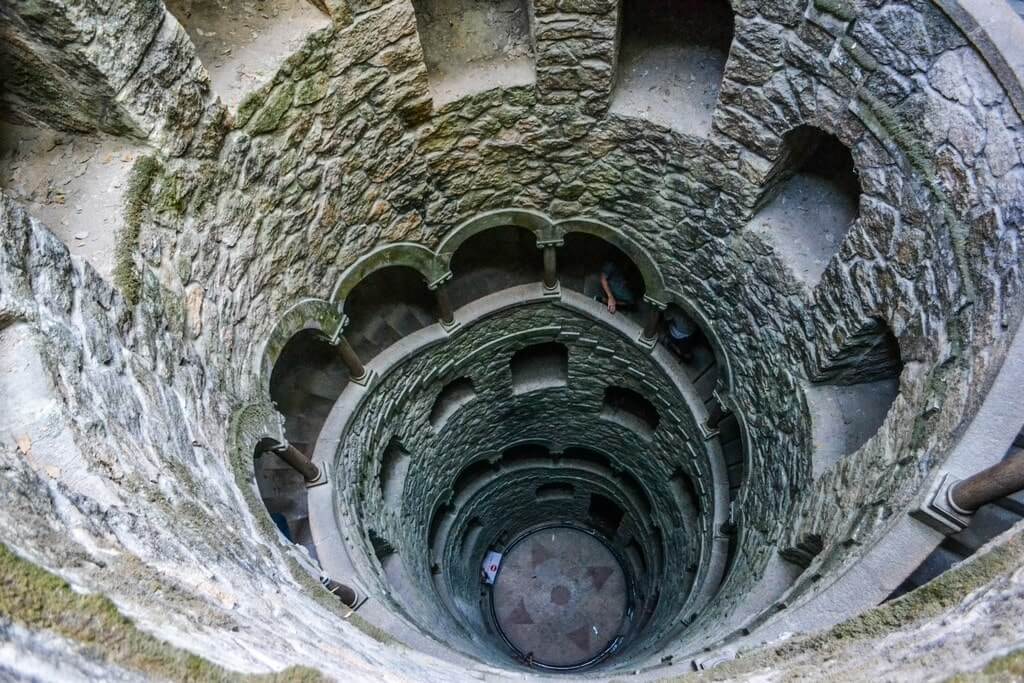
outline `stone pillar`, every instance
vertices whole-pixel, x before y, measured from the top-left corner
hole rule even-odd
[[[551,244],[542,246],[543,254],[544,280],[544,288],[548,291],[554,291],[558,286],[557,263],[557,255],[556,246]]]
[[[958,511],[969,515],[981,507],[1024,489],[1024,449],[1017,449],[1001,462],[957,483],[950,489],[949,500]]]
[[[353,348],[344,336],[338,336],[336,344],[340,355],[349,372],[351,381],[359,382],[363,381],[367,376],[367,372],[365,367]]]
[[[709,411],[709,415],[706,421],[706,423],[710,430],[716,430],[724,418],[726,413],[720,403],[716,400],[712,405]]]
[[[435,286],[433,290],[435,295],[439,318],[442,325],[447,327],[454,324],[454,312],[447,291],[446,285],[442,283]]]
[[[270,450],[301,474],[307,482],[312,482],[317,481],[320,477],[320,473],[318,467],[304,454],[292,445],[288,444],[283,446],[279,446]]]
[[[618,44],[617,40],[620,17],[620,4],[618,0],[533,0],[537,85],[542,102],[555,104],[578,102],[584,111],[593,116],[607,110],[615,78]]]
[[[343,604],[350,608],[354,609],[358,607],[360,602],[358,593],[351,587],[336,581],[326,576],[320,576],[320,583],[330,592],[337,596]]]
[[[658,332],[661,320],[662,310],[655,306],[651,306],[648,312],[648,317],[643,330],[643,338],[647,343],[652,344],[657,341]]]

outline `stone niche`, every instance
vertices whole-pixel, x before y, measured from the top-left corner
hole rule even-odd
[[[418,30],[428,74],[431,93],[436,107],[466,96],[499,87],[530,85],[536,78],[529,3],[524,0],[414,0]]]
[[[734,33],[734,16],[727,0],[637,0],[623,4],[622,39],[618,64],[618,76],[611,104],[611,113],[640,117],[687,134],[706,136],[711,130],[712,118]]]

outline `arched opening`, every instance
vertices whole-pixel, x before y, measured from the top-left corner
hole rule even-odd
[[[411,461],[410,455],[396,438],[392,438],[385,450],[382,461],[380,475],[380,486],[382,499],[386,508],[396,509],[400,506],[406,478]]]
[[[290,542],[301,545],[316,559],[317,555],[310,527],[306,491],[306,482],[302,475],[277,455],[266,449],[263,443],[254,448],[254,467],[256,483],[262,501],[273,523],[284,538]]]
[[[273,368],[270,380],[270,393],[271,399],[285,419],[284,429],[289,442],[307,455],[311,455],[322,426],[335,402],[349,381],[349,374],[336,348],[325,340],[319,330],[301,330],[286,343]]]
[[[565,387],[568,383],[568,350],[565,345],[555,342],[550,342],[530,346],[516,352],[511,358],[510,369],[514,394],[521,394],[543,389]]]
[[[679,362],[687,376],[694,384],[702,401],[709,401],[720,379],[720,367],[717,356],[710,340],[696,320],[676,304],[670,304],[662,316],[661,343]]]
[[[639,324],[643,324],[643,313],[646,307],[642,300],[647,288],[639,268],[622,250],[595,235],[574,232],[565,235],[563,246],[558,249],[558,267],[559,279],[562,286],[599,300],[604,303],[608,300],[602,284],[602,274],[608,281],[613,293],[618,299],[617,312],[625,315]]]
[[[633,431],[642,436],[649,438],[657,428],[660,421],[660,416],[654,405],[644,397],[635,391],[627,388],[611,386],[605,390],[601,413],[601,417],[610,421],[615,422]]]
[[[903,366],[899,345],[889,326],[882,320],[872,319],[860,325],[842,339],[837,352],[820,363],[815,382],[805,390],[810,410],[815,448],[812,458],[814,475],[820,475],[838,461],[862,447],[878,432],[899,392],[899,379]]]
[[[686,134],[705,136],[711,131],[713,113],[718,97],[734,33],[734,16],[728,0],[627,0],[623,5],[622,37],[617,81],[611,105],[611,112],[631,116],[639,116]]]
[[[520,444],[508,448],[503,451],[502,456],[498,464],[501,468],[512,466],[521,463],[529,463],[536,462],[540,460],[550,460],[551,456],[549,449],[542,445],[538,444]]]
[[[452,486],[455,498],[458,498],[466,489],[487,476],[495,472],[495,468],[489,460],[478,460],[466,466],[459,474],[456,478]]]
[[[587,514],[591,522],[595,527],[604,531],[610,536],[614,536],[623,520],[625,513],[621,507],[608,497],[596,493],[591,494]]]
[[[350,321],[343,334],[360,358],[365,362],[404,337],[422,328],[437,322],[435,300],[422,275],[414,269],[406,266],[391,266],[374,271],[355,286],[345,299],[344,310]]]
[[[683,469],[677,469],[670,479],[671,489],[680,514],[673,519],[673,526],[678,527],[683,526],[685,521],[690,521],[693,525],[698,521],[700,510],[700,499],[691,477]]]
[[[327,8],[323,3],[304,0],[274,0],[256,5],[246,0],[166,0],[165,5],[187,32],[203,65],[209,74],[213,89],[228,108],[234,110],[246,96],[270,80],[288,57],[300,49],[310,34],[331,25],[329,14],[318,9],[314,4]]]
[[[849,149],[835,136],[810,126],[800,126],[785,135],[779,159],[765,185],[760,209],[749,227],[772,245],[798,278],[812,287],[818,282],[832,256],[836,253],[848,230],[858,215],[860,187],[853,158]]]
[[[447,286],[453,307],[457,308],[487,295],[518,285],[541,282],[543,277],[543,259],[541,250],[536,247],[536,236],[529,230],[515,226],[500,226],[477,233],[458,246],[450,261],[453,279]]]
[[[476,394],[472,381],[467,378],[460,378],[449,383],[440,392],[432,408],[429,419],[431,425],[436,429],[442,428],[449,419],[464,405],[475,398]]]
[[[535,493],[536,500],[541,501],[546,501],[564,499],[572,499],[575,495],[575,488],[570,484],[557,482],[543,484],[536,488]]]
[[[416,0],[413,4],[432,97],[436,107],[491,88],[529,85],[535,81],[534,53],[530,23],[531,7],[526,0],[499,0],[483,3],[467,0]]]

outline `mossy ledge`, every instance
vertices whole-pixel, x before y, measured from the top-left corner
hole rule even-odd
[[[783,662],[805,655],[813,655],[823,660],[835,655],[847,644],[880,638],[926,620],[936,618],[964,601],[970,594],[1012,571],[1024,561],[1024,529],[1018,529],[986,551],[982,551],[917,589],[821,633],[798,638],[765,650],[755,651],[706,672],[690,674],[665,680],[676,682],[700,680],[711,681],[741,679],[760,669],[779,666]],[[992,661],[981,672],[965,673],[949,679],[949,683],[967,683],[971,681],[1021,681],[1019,672],[1024,672],[1024,651],[1018,651]]]
[[[86,646],[90,653],[105,662],[155,678],[179,681],[203,681],[289,683],[310,683],[326,680],[318,671],[303,667],[291,667],[278,673],[263,675],[251,675],[232,672],[196,655],[184,651],[139,630],[131,620],[122,615],[110,600],[100,595],[85,595],[77,593],[62,579],[16,555],[4,545],[0,543],[0,614],[30,629],[49,631]]]
[[[1020,649],[997,658],[989,662],[981,671],[958,674],[948,679],[946,683],[1015,683],[1024,680],[1024,649]]]

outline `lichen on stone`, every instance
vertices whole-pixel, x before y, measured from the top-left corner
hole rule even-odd
[[[162,170],[162,166],[154,156],[139,157],[132,169],[125,194],[123,207],[124,225],[118,237],[115,249],[113,278],[116,285],[126,300],[133,305],[139,302],[141,280],[136,260],[144,211],[149,199],[149,192],[155,179]]]
[[[142,631],[129,619],[122,615],[110,600],[100,595],[79,593],[57,576],[19,557],[4,545],[0,543],[0,615],[31,629],[45,629],[87,647],[90,654],[104,661],[139,673],[149,677],[185,681],[263,682],[272,683],[280,682],[311,683],[324,680],[320,673],[310,668],[292,667],[281,672],[267,675],[246,675],[232,672],[198,656],[177,648]]]

